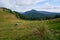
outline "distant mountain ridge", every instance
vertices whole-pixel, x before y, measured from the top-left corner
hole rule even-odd
[[[47,17],[53,18],[57,15],[60,15],[60,13],[49,12],[43,11],[37,11],[33,9],[33,10],[28,11],[22,14],[25,16],[29,17],[31,19],[45,19]]]

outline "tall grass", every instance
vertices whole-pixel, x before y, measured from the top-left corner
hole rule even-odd
[[[60,21],[58,21],[59,19],[57,21],[55,20],[56,21],[50,20],[46,21],[48,20],[39,20],[41,21],[34,20],[36,21],[30,20],[26,20],[18,19],[14,16],[16,15],[11,14],[8,12],[1,10],[0,11],[0,40],[59,40],[60,38],[60,33],[56,33],[51,31],[50,29],[59,30],[60,30],[60,26],[59,28],[60,24]],[[15,24],[18,23],[18,25],[16,27]]]

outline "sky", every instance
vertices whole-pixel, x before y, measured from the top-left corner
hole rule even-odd
[[[14,11],[14,10],[19,12],[23,12],[28,11],[34,9],[39,11],[43,11],[56,12],[60,12],[60,0],[0,0],[0,7],[5,7],[10,9]]]

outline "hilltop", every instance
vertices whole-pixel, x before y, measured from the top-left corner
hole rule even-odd
[[[12,11],[13,10],[7,9],[7,8],[0,8],[0,40],[59,40],[60,39],[60,18],[56,18],[56,19],[50,19],[50,20],[24,20],[24,19],[21,19],[24,16],[15,11]],[[58,30],[56,31],[56,30]],[[35,10],[34,11],[35,11]],[[36,12],[37,12],[37,11]],[[17,23],[18,23],[18,24]],[[17,25],[16,24],[17,24]]]

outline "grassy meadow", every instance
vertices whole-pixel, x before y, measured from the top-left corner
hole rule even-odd
[[[3,10],[3,9],[0,8],[0,40],[60,40],[60,18],[53,19],[47,20],[24,20],[16,18],[16,16],[15,15]],[[18,25],[14,25],[17,23],[18,23]]]

